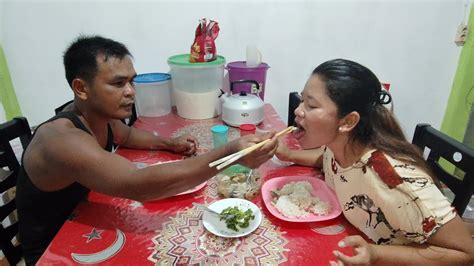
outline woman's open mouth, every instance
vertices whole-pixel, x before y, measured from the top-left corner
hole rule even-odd
[[[305,133],[305,130],[300,124],[296,123],[297,129],[292,133],[295,138],[298,139],[302,138]]]

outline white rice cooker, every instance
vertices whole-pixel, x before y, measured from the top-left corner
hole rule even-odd
[[[264,103],[261,98],[253,94],[249,94],[243,91],[238,94],[233,94],[233,90],[234,84],[241,83],[251,83],[255,85],[257,90],[255,91],[259,91],[259,85],[257,81],[253,80],[240,80],[231,82],[230,93],[221,95],[222,107],[222,120],[227,124],[234,127],[238,127],[243,124],[251,124],[258,125],[263,121],[264,117]]]

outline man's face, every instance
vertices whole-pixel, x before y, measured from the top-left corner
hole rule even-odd
[[[128,55],[121,59],[114,57],[109,57],[106,61],[104,56],[100,55],[97,58],[98,70],[95,79],[93,80],[90,92],[92,105],[94,109],[103,115],[116,119],[123,119],[131,116],[135,95],[135,90],[133,86],[133,79],[136,75],[131,59]]]

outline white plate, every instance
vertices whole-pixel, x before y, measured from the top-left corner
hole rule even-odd
[[[259,227],[262,220],[262,215],[260,209],[253,203],[247,200],[238,198],[227,198],[215,202],[208,206],[211,209],[219,213],[223,210],[228,207],[232,207],[237,206],[240,210],[245,211],[248,209],[251,209],[256,219],[250,220],[250,225],[246,228],[240,228],[240,230],[236,232],[231,229],[227,228],[224,220],[221,221],[217,215],[204,211],[203,216],[203,224],[206,229],[210,232],[218,236],[230,238],[235,238],[244,236],[249,234]]]

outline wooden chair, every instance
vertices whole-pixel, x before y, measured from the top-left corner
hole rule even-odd
[[[294,123],[295,117],[294,111],[299,105],[301,101],[301,97],[298,92],[290,92],[289,95],[288,115],[288,117],[287,126],[295,126],[295,121]]]
[[[31,138],[31,130],[26,118],[22,117],[19,117],[0,125],[0,193],[7,195],[8,199],[4,196],[2,200],[10,200],[0,206],[0,220],[3,221],[13,213],[16,209],[14,197],[14,191],[9,190],[16,186],[16,182],[19,170],[20,170],[20,164],[9,141],[19,138],[24,150]],[[18,233],[18,222],[10,220],[13,223],[8,226],[0,225],[0,249],[2,250],[10,265],[16,265],[22,257],[21,246],[12,244],[12,240]]]
[[[471,198],[474,191],[474,150],[435,129],[428,124],[418,124],[415,131],[412,143],[419,147],[423,152],[426,147],[430,150],[427,158],[427,162],[438,179],[448,187],[454,193],[454,199],[452,204],[461,217],[462,216]],[[440,166],[439,161],[442,158],[447,160],[457,168],[456,173],[461,169],[464,173],[464,177],[459,177],[454,174],[450,174]]]

